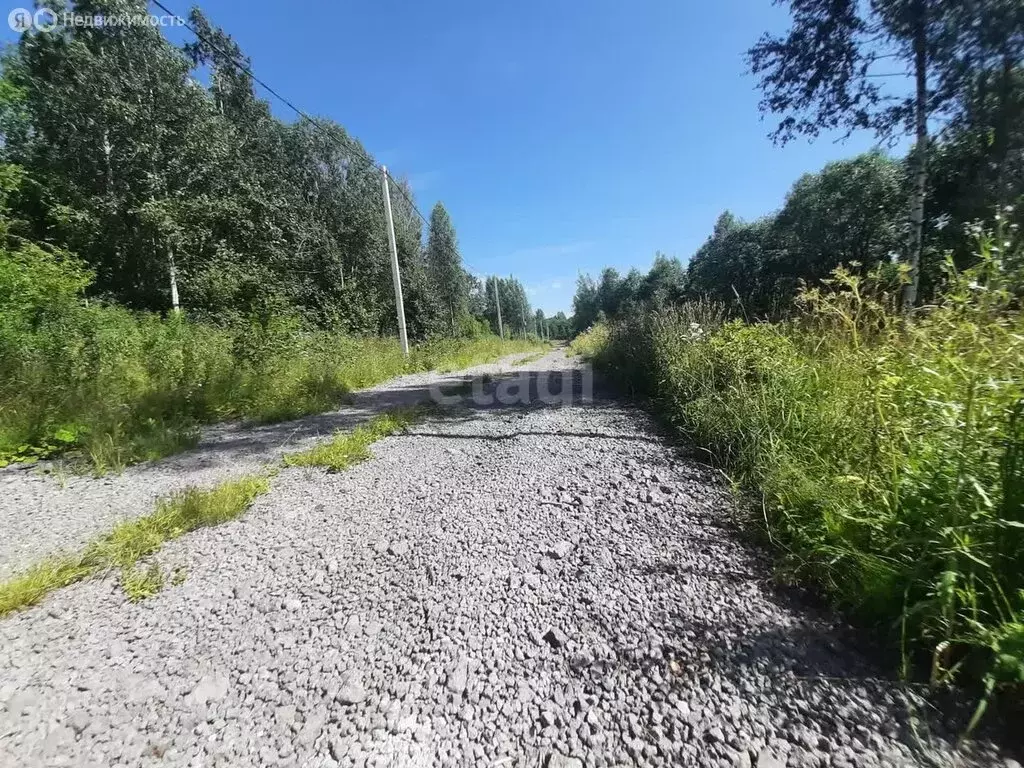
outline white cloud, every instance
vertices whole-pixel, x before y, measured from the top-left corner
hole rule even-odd
[[[560,291],[565,283],[566,278],[556,278],[537,283],[533,283],[524,287],[527,293],[532,296],[544,296]]]

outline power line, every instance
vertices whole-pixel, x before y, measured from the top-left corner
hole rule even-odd
[[[307,121],[319,132],[330,141],[334,141],[335,137],[315,119],[256,75],[251,68],[232,56],[216,43],[198,31],[186,20],[171,10],[159,0],[150,0],[154,5],[165,13],[180,21],[181,25],[230,63],[303,119]],[[366,165],[379,171],[392,182],[407,203],[410,209],[420,220],[429,232],[429,220],[421,211],[401,183],[393,177],[384,165],[378,163],[356,145],[349,142],[347,148],[353,156],[363,161]],[[483,291],[486,296],[486,283]],[[465,264],[472,270],[471,265]]]
[[[323,135],[331,141],[335,138],[316,120],[257,76],[250,68],[230,55],[214,42],[200,33],[182,17],[170,10],[159,0],[150,0],[153,4],[167,14],[180,21],[182,25],[200,40],[209,46],[265,90],[310,123]],[[367,164],[386,175],[402,195],[424,225],[429,226],[429,222],[399,182],[391,175],[383,165],[377,163],[367,154],[351,144],[349,149]]]

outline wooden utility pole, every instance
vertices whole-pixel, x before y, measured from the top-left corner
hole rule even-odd
[[[180,310],[178,288],[176,276],[176,266],[175,264],[173,250],[169,248],[168,253],[168,262],[170,286],[172,310],[176,315]]]
[[[494,283],[494,292],[496,305],[498,326],[499,330],[499,335],[502,340],[504,340],[503,328],[501,311],[498,279],[495,275],[493,279]]]
[[[381,166],[385,210],[391,259],[391,263],[401,348],[403,355],[407,357],[409,353],[409,348],[404,310],[403,297],[392,211],[388,181],[388,174],[385,166]]]

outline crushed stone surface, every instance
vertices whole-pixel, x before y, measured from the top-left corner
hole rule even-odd
[[[1011,766],[985,743],[956,753],[953,739],[904,688],[884,678],[845,625],[773,587],[768,559],[738,536],[731,493],[716,472],[673,448],[639,409],[601,397],[564,406],[459,406],[372,446],[373,459],[337,475],[317,469],[284,469],[243,519],[178,538],[157,555],[162,568],[186,573],[185,580],[140,603],[127,602],[113,574],[57,591],[40,605],[0,620],[0,765],[6,766],[598,766],[720,766],[724,768],[849,768],[931,765]],[[253,460],[232,446],[241,434],[198,452],[225,474]],[[525,366],[529,377],[569,370],[577,382],[587,381],[561,351]],[[173,461],[130,474],[140,489],[148,472],[175,473]],[[94,480],[103,499],[118,494]]]

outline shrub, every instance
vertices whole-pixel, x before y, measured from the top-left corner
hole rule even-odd
[[[906,651],[906,665],[925,654],[933,681],[976,680],[990,691],[1000,684],[1024,684],[1024,325],[1019,302],[1019,259],[994,247],[992,238],[984,237],[973,269],[958,274],[949,260],[947,286],[939,302],[908,321],[893,311],[895,297],[886,291],[892,280],[861,278],[840,268],[826,288],[801,293],[802,315],[784,323],[751,325],[690,320],[693,309],[658,313],[591,330],[576,342],[598,365],[639,394],[651,397],[659,413],[727,469],[763,502],[766,531],[791,576],[816,585],[857,618],[891,631]]]
[[[494,336],[427,342],[405,359],[396,340],[371,337],[350,337],[305,328],[296,318],[285,316],[236,323],[226,327],[194,322],[179,313],[166,318],[80,298],[90,274],[75,259],[28,246],[0,251],[0,464],[66,453],[89,461],[98,473],[134,462],[163,456],[195,443],[201,424],[236,418],[267,422],[285,420],[337,407],[348,393],[406,372],[443,368],[457,369],[537,346],[525,341],[503,342]]]

